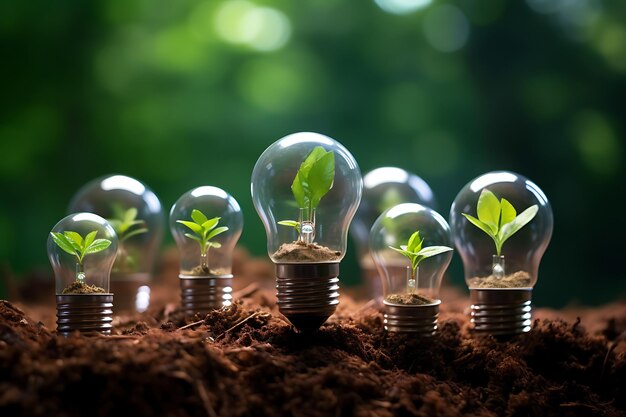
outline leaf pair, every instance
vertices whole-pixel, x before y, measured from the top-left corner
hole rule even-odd
[[[415,271],[420,263],[425,259],[445,252],[452,251],[452,248],[445,246],[431,246],[423,248],[424,239],[420,237],[419,231],[417,231],[412,234],[407,243],[407,245],[401,245],[399,249],[391,246],[388,247],[406,256],[411,262],[412,270]]]
[[[148,232],[145,221],[137,219],[138,212],[136,208],[132,207],[125,211],[118,208],[114,208],[115,218],[106,220],[112,225],[120,241],[123,242],[131,237]],[[144,226],[139,228],[133,228],[136,226]]]
[[[216,248],[220,248],[221,244],[217,242],[211,242],[211,239],[228,230],[228,227],[215,227],[219,224],[220,217],[215,217],[209,220],[200,210],[194,209],[191,214],[192,221],[177,220],[177,223],[182,224],[194,232],[195,234],[185,233],[185,236],[196,241],[200,245],[202,254],[205,254],[211,247]]]
[[[500,200],[489,190],[483,189],[479,197],[477,205],[477,211],[478,219],[466,213],[461,213],[465,218],[492,238],[495,244],[497,255],[500,256],[502,247],[505,241],[518,231],[535,217],[538,211],[538,207],[536,204],[528,208],[518,215],[515,209],[509,201],[503,198]]]
[[[294,179],[291,187],[294,197],[300,208],[306,208],[310,210],[317,207],[322,197],[332,188],[335,174],[335,160],[333,151],[325,151],[323,147],[319,146],[314,148],[301,165]]]
[[[79,233],[71,231],[66,231],[62,233],[54,232],[50,232],[53,241],[64,251],[69,254],[77,257],[79,264],[82,264],[84,257],[89,254],[100,252],[109,247],[112,242],[107,239],[95,239],[98,232],[97,230],[89,233],[83,238]]]
[[[300,234],[300,222],[292,220],[282,220],[284,221],[279,221],[278,224],[281,225],[295,228],[298,234],[299,232]]]

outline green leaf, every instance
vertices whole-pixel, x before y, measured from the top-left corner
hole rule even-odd
[[[207,241],[224,232],[228,230],[228,227],[220,227],[213,229],[208,235],[206,238]]]
[[[202,244],[202,239],[199,237],[195,235],[193,235],[189,233],[185,233],[184,235],[189,238],[194,240],[201,244]]]
[[[445,252],[452,251],[453,249],[449,247],[445,246],[429,246],[419,251],[417,255],[420,256],[425,259]]]
[[[212,247],[217,249],[222,247],[222,245],[218,242],[208,242],[208,247]]]
[[[500,202],[501,208],[501,214],[500,219],[499,230],[506,224],[510,223],[515,219],[517,214],[515,209],[508,200],[502,198]]]
[[[487,234],[492,237],[495,237],[495,234],[489,226],[478,219],[470,215],[465,213],[461,213],[464,217],[474,225],[485,232]]]
[[[201,225],[207,221],[208,220],[207,218],[200,210],[194,209],[191,214],[191,218],[199,225]]]
[[[297,221],[289,220],[286,220],[277,222],[279,225],[282,225],[295,228],[299,226],[299,222]]]
[[[497,234],[501,209],[500,203],[495,195],[490,191],[486,189],[483,189],[479,197],[477,205],[477,215],[479,220],[490,227],[492,234]]]
[[[83,239],[81,235],[75,232],[71,231],[65,231],[64,234],[68,239],[72,245],[75,249],[75,250],[79,252],[82,251],[83,245]]]
[[[62,250],[71,255],[78,257],[78,254],[69,240],[66,236],[61,233],[51,232],[50,233],[53,240]]]
[[[499,233],[497,237],[501,247],[504,242],[528,223],[535,217],[538,211],[538,205],[533,205],[525,210],[521,213],[511,222],[503,226]]]
[[[301,173],[304,178],[307,178],[312,167],[315,163],[327,153],[323,147],[317,145],[310,153],[305,159],[301,165],[299,169],[299,173]]]
[[[311,208],[316,208],[324,195],[326,195],[333,185],[335,170],[335,158],[333,152],[328,152],[319,158],[313,165],[310,170],[307,178],[310,189]]]
[[[411,236],[408,241],[407,248],[409,251],[414,252],[415,252],[414,248],[420,240],[419,231],[415,231]]]
[[[300,208],[308,208],[310,200],[309,193],[309,186],[305,179],[303,179],[303,174],[300,172],[298,172],[295,177],[291,187],[294,197],[297,203]]]
[[[411,259],[415,256],[415,254],[406,250],[389,246],[389,248]]]
[[[116,232],[117,234],[121,234],[121,230],[122,223],[120,220],[116,219],[107,219],[107,220],[111,225]]]
[[[148,229],[146,228],[138,228],[140,229],[136,229],[126,234],[126,235],[120,240],[125,241],[134,236],[148,232]]]
[[[93,243],[98,232],[99,231],[95,230],[87,234],[83,242],[82,249],[84,249],[88,247]]]
[[[135,219],[136,219],[138,212],[136,208],[132,207],[125,211],[123,221],[128,224],[132,224]]]
[[[97,239],[93,241],[93,242],[90,246],[86,248],[83,254],[83,256],[89,254],[100,252],[106,249],[110,246],[112,242],[110,240],[106,239]]]
[[[193,222],[186,221],[182,220],[178,220],[175,222],[182,224],[190,229],[196,233],[200,235],[202,234],[203,230],[202,226]]]
[[[217,217],[210,219],[201,224],[205,234],[209,231],[211,230],[219,223],[220,217]]]

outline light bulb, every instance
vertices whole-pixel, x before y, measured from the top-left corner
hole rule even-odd
[[[363,194],[361,202],[350,228],[350,232],[356,244],[359,262],[365,282],[369,291],[373,296],[381,293],[382,289],[380,286],[381,282],[369,251],[369,237],[371,228],[375,221],[385,210],[402,203],[417,203],[437,210],[437,205],[433,192],[427,183],[418,176],[403,169],[394,167],[383,167],[372,170],[363,176]]]
[[[539,264],[551,238],[553,226],[553,214],[547,198],[540,188],[528,179],[514,172],[498,171],[482,175],[469,182],[458,194],[451,207],[450,219],[456,246],[463,260],[466,282],[470,289],[471,303],[471,321],[477,334],[509,335],[527,332],[531,329],[531,300],[532,290],[538,278]]]
[[[426,336],[431,335],[436,331],[440,302],[439,293],[443,277],[452,257],[452,241],[450,228],[444,218],[432,209],[413,203],[404,203],[388,209],[381,214],[372,226],[369,239],[370,252],[381,278],[382,286],[385,330],[396,332],[410,332]]]
[[[198,313],[205,314],[212,310],[230,305],[232,298],[232,264],[233,252],[243,228],[243,216],[239,204],[230,194],[219,188],[211,186],[203,186],[191,190],[182,195],[171,208],[169,221],[170,229],[178,248],[180,256],[180,267],[181,303],[186,314],[191,315]]]
[[[64,218],[55,225],[48,237],[47,246],[48,257],[54,272],[56,283],[57,319],[57,330],[60,334],[67,335],[74,331],[110,334],[112,322],[113,295],[110,291],[110,273],[116,257],[118,246],[118,239],[113,228],[103,217],[90,213],[75,213]]]
[[[69,212],[91,212],[103,217],[112,224],[119,238],[118,255],[112,271],[111,281],[112,289],[116,296],[116,311],[142,311],[147,308],[146,295],[151,294],[143,288],[140,295],[140,288],[150,285],[155,261],[163,236],[163,214],[160,201],[151,189],[141,182],[131,177],[120,175],[111,175],[98,178],[88,183],[79,190],[72,199],[69,208]]]
[[[301,132],[284,137],[267,148],[259,158],[252,173],[251,190],[254,205],[265,227],[267,238],[267,248],[269,256],[276,266],[278,307],[280,311],[297,328],[303,330],[317,329],[334,312],[339,301],[338,287],[339,264],[346,252],[348,228],[360,201],[362,190],[362,180],[359,168],[354,158],[346,148],[334,139],[317,133]]]

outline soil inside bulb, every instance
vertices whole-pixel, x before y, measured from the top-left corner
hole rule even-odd
[[[432,304],[436,302],[436,300],[430,298],[420,294],[416,293],[404,293],[402,294],[391,294],[385,297],[385,301],[392,304],[409,305],[423,305]]]
[[[531,286],[531,279],[530,274],[525,271],[518,271],[510,275],[507,275],[501,278],[496,277],[492,275],[485,277],[475,277],[470,280],[469,288],[527,288]]]
[[[315,243],[308,243],[297,241],[293,241],[295,242],[282,244],[272,257],[275,261],[292,262],[313,262],[318,263],[332,261],[338,261],[341,255],[341,251],[336,251],[324,246],[319,245]]]
[[[90,285],[83,282],[75,281],[67,286],[62,292],[63,295],[70,294],[85,294],[104,293],[108,292],[106,290],[100,287],[94,285]]]
[[[223,268],[215,269],[211,269],[207,266],[197,265],[190,271],[183,271],[183,275],[200,276],[209,276],[226,275],[231,273]]]

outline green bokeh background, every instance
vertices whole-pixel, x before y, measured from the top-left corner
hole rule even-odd
[[[49,269],[45,251],[46,234],[65,213],[68,201],[79,187],[100,174],[123,173],[141,179],[158,194],[166,211],[184,191],[199,185],[215,185],[230,191],[243,207],[246,223],[241,243],[256,255],[265,255],[265,233],[250,201],[249,177],[256,158],[272,142],[289,133],[306,130],[327,134],[350,148],[364,172],[380,166],[398,166],[419,174],[433,187],[445,218],[457,191],[472,178],[490,170],[506,169],[525,174],[546,192],[555,212],[555,234],[543,261],[534,299],[538,304],[558,307],[570,302],[596,304],[612,300],[626,293],[626,279],[622,265],[626,219],[622,204],[625,188],[624,155],[626,72],[626,2],[593,0],[460,0],[456,1],[400,0],[249,1],[239,0],[116,0],[93,1],[5,1],[0,4],[0,187],[0,261],[3,273],[21,276],[34,269]],[[348,283],[359,282],[353,247],[344,264],[343,276]],[[453,282],[463,286],[461,262],[456,256],[452,266]]]

